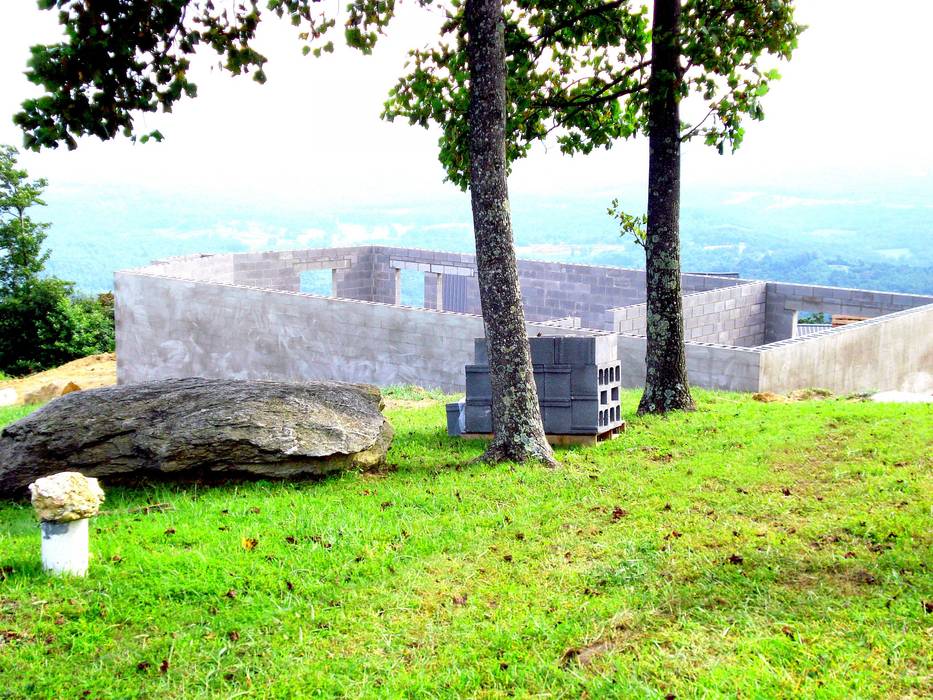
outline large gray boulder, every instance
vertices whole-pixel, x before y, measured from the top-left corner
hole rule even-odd
[[[0,432],[0,496],[18,496],[36,479],[60,471],[76,471],[90,477],[135,481],[168,475],[189,478],[215,474],[269,478],[301,478],[349,468],[374,467],[384,462],[394,431],[381,412],[382,398],[376,387],[335,382],[292,383],[186,378],[71,392]]]

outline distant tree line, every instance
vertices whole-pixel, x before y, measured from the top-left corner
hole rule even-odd
[[[0,373],[16,376],[42,370],[91,354],[114,350],[114,299],[112,294],[93,296],[75,294],[74,283],[42,274],[49,255],[43,248],[48,224],[33,221],[27,213],[32,207],[44,205],[41,196],[48,183],[43,179],[29,180],[27,172],[17,167],[17,149],[0,144]]]

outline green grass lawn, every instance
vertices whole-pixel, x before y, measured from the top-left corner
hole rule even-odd
[[[316,482],[109,489],[105,513],[92,523],[92,568],[87,579],[47,579],[39,569],[39,532],[28,504],[4,504],[0,517],[0,697],[37,698],[333,697],[766,697],[929,697],[933,690],[933,472],[933,412],[928,405],[885,405],[839,399],[764,405],[744,396],[697,391],[699,411],[666,419],[632,417],[638,395],[623,396],[630,427],[619,439],[594,447],[559,450],[563,468],[467,465],[483,446],[446,437],[443,404],[389,410],[397,432],[387,472],[375,474],[350,473]],[[138,511],[153,503],[170,503],[172,510]],[[0,423],[19,416],[6,410]]]

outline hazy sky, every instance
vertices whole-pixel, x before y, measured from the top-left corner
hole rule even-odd
[[[452,194],[436,158],[437,134],[401,123],[389,124],[377,118],[386,94],[404,64],[406,48],[428,42],[438,19],[414,8],[402,13],[373,57],[346,50],[320,60],[301,56],[293,28],[273,18],[262,26],[262,49],[269,59],[266,86],[211,70],[207,59],[197,64],[198,99],[185,101],[170,115],[147,116],[144,126],[162,130],[167,140],[161,144],[134,145],[125,140],[103,143],[86,138],[74,153],[63,149],[22,156],[32,175],[46,175],[55,187],[117,184],[206,197],[219,194],[247,201],[335,204],[410,202]],[[711,185],[727,201],[765,187],[789,192],[788,206],[803,204],[800,193],[835,197],[879,187],[925,193],[933,204],[933,140],[930,127],[933,101],[929,71],[933,3],[929,0],[799,0],[798,18],[809,26],[791,63],[779,66],[783,76],[765,100],[766,121],[749,124],[744,145],[736,155],[723,157],[699,143],[687,145],[684,158],[684,187]],[[510,183],[513,194],[617,193],[645,182],[648,154],[643,140],[619,143],[611,151],[571,159],[543,146],[515,167]],[[0,143],[21,144],[21,136],[10,120],[22,100],[36,92],[23,76],[30,44],[55,39],[57,27],[53,13],[37,11],[34,0],[4,0],[0,9]]]

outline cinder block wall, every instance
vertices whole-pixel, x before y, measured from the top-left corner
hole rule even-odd
[[[115,276],[117,333],[118,381],[125,384],[172,377],[196,376],[299,381],[316,378],[379,384],[411,383],[453,391],[464,390],[464,366],[472,361],[474,338],[484,336],[482,317],[241,286],[162,277],[125,271]],[[585,329],[572,330],[529,324],[529,335],[593,334]]]
[[[372,256],[370,247],[339,248],[227,254],[182,256],[155,261],[150,265],[136,271],[194,280],[227,283],[296,292],[300,290],[300,274],[308,270],[336,270],[337,295],[344,298],[368,300],[372,297]]]
[[[684,295],[683,300],[685,336],[686,341],[744,347],[752,347],[764,343],[766,288],[766,283],[754,282]],[[646,303],[613,310],[615,331],[628,334],[646,335]]]
[[[463,368],[472,358],[472,338],[484,335],[480,316],[395,307],[395,265],[424,272],[428,304],[432,303],[438,280],[458,278],[465,306],[479,312],[473,255],[370,246],[285,252],[185,256],[158,261],[145,268],[116,274],[118,374],[121,383],[173,376],[215,376],[282,379],[333,378],[382,384],[412,382],[454,390],[463,389]],[[688,372],[695,386],[745,391],[782,391],[814,385],[841,392],[899,388],[923,391],[933,383],[933,297],[764,282],[684,274]],[[520,273],[529,306],[529,334],[594,334],[586,327],[619,328],[618,342],[625,386],[643,385],[645,339],[631,334],[644,332],[644,304],[611,309],[626,295],[643,294],[643,272],[521,260]],[[797,310],[884,317],[790,341],[759,345],[790,331]],[[302,270],[335,269],[338,300],[297,293]]]
[[[933,304],[901,311],[890,315],[760,347],[761,359],[761,390],[779,393],[810,386],[824,387],[838,393],[895,390],[922,392],[933,390]]]
[[[150,265],[134,270],[147,273],[195,280],[233,283],[235,277],[234,266],[235,254],[196,254],[192,255],[172,257],[153,261]]]
[[[425,273],[425,308],[435,308],[439,275],[462,277],[464,288],[462,304],[446,309],[480,316],[481,309],[474,256],[469,254],[378,246],[351,247],[186,257],[166,261],[165,273],[180,278],[208,280],[285,291],[300,291],[300,273],[306,270],[335,269],[336,297],[392,304],[396,297],[396,268],[414,269]],[[568,316],[580,317],[582,327],[610,330],[614,327],[611,308],[641,303],[645,301],[645,272],[639,270],[537,261],[519,260],[519,273],[528,321],[539,321]],[[685,293],[735,286],[746,281],[732,278],[684,274],[681,281]]]
[[[518,260],[518,268],[527,320],[543,321],[557,317],[572,316],[579,317],[583,327],[612,331],[613,317],[610,308],[645,302],[645,272],[640,270],[527,260]],[[372,274],[374,279],[373,300],[392,304],[395,292],[395,266],[424,271],[426,279],[425,298],[430,309],[435,297],[436,273],[457,274],[466,277],[465,305],[455,310],[477,315],[481,314],[478,283],[475,274],[475,256],[468,254],[374,246]],[[686,293],[739,285],[749,281],[733,278],[685,274],[681,279]]]
[[[234,255],[234,284],[295,292],[300,291],[300,275],[304,270],[336,270],[336,295],[344,298],[367,300],[371,297],[371,274],[367,264],[371,259],[369,247],[349,247],[345,248],[316,249],[238,254]]]
[[[688,343],[686,347],[688,378],[692,386],[733,391],[754,392],[759,390],[760,355],[756,350],[737,347],[727,347],[710,344]],[[646,337],[618,334],[617,339],[622,372],[622,387],[644,387],[646,372]]]
[[[798,313],[803,311],[850,315],[872,318],[933,303],[933,297],[919,295],[772,282],[767,282],[765,343],[771,343],[791,338]]]

